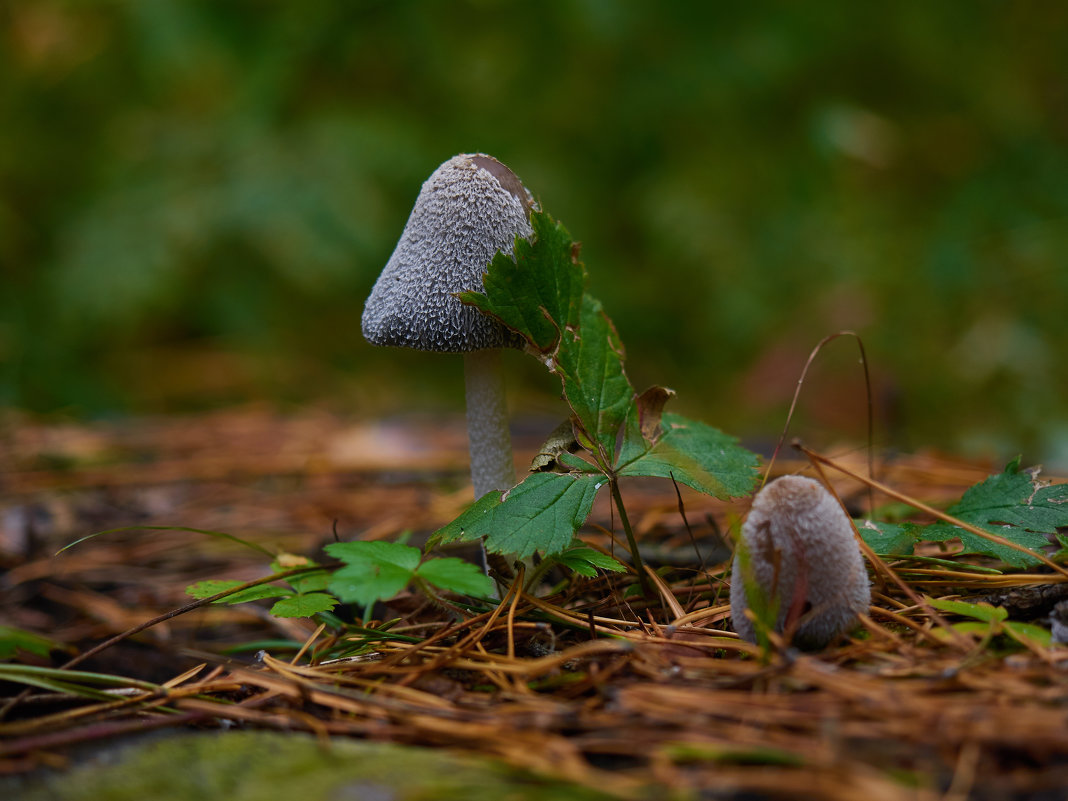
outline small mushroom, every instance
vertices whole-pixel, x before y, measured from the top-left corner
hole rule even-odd
[[[506,409],[500,348],[522,346],[518,338],[498,322],[457,300],[455,293],[483,289],[483,274],[498,250],[511,255],[517,235],[528,238],[533,234],[528,215],[536,206],[534,199],[511,169],[485,154],[462,154],[442,164],[424,183],[398,243],[366,302],[361,324],[365,338],[374,345],[406,347],[420,350],[464,354],[467,418],[472,477],[476,498],[492,490],[508,490],[516,481]]]
[[[869,581],[852,525],[836,499],[816,480],[798,476],[784,476],[772,482],[758,493],[742,529],[742,547],[733,560],[731,591],[731,614],[735,631],[745,640],[757,642],[753,622],[744,614],[749,606],[745,583],[759,587],[767,599],[778,605],[776,632],[793,629],[793,643],[805,649],[821,649],[854,625],[858,614],[865,612],[871,603]]]

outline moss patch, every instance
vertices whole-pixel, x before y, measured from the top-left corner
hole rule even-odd
[[[327,744],[306,735],[246,731],[182,734],[157,741],[136,744],[67,771],[39,777],[21,788],[18,797],[25,801],[135,801],[162,799],[169,801],[262,801],[267,798],[303,801],[497,801],[504,799],[562,799],[566,801],[599,801],[609,797],[584,788],[522,774],[497,761],[473,756],[458,756],[429,749],[347,740],[331,740]]]

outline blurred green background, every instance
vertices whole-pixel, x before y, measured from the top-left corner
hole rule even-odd
[[[1068,464],[1068,4],[1044,2],[742,4],[621,2],[268,2],[208,0],[18,0],[0,3],[0,406],[67,417],[184,412],[261,398],[285,408],[322,403],[358,416],[462,409],[458,359],[370,348],[358,330],[364,298],[395,244],[423,179],[454,153],[484,151],[505,161],[581,242],[593,287],[621,331],[634,384],[664,383],[680,392],[676,408],[738,434],[773,441],[807,354],[823,336],[846,327],[861,332],[873,368],[881,448],[943,447],[964,454]],[[862,437],[864,396],[855,343],[840,339],[827,347],[809,378],[795,432],[815,442]],[[555,413],[557,385],[534,362],[514,353],[509,361],[516,413]]]

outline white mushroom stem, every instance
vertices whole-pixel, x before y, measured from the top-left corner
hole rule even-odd
[[[468,428],[471,475],[476,499],[493,490],[508,490],[516,484],[516,477],[511,445],[501,354],[500,349],[485,349],[464,353],[467,422]]]

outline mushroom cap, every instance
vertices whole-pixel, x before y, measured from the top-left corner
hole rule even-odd
[[[519,337],[475,308],[463,304],[453,295],[465,291],[482,291],[483,274],[498,250],[511,256],[517,235],[529,239],[533,232],[527,215],[536,206],[533,197],[511,170],[497,160],[483,154],[461,154],[442,164],[424,183],[398,243],[366,302],[362,319],[362,333],[371,344],[441,352],[463,352],[507,346],[519,347]]]
[[[782,632],[791,609],[799,600],[803,606],[801,622],[794,635],[794,643],[803,648],[821,648],[854,625],[858,614],[866,611],[870,604],[870,585],[853,527],[837,501],[817,480],[799,476],[784,476],[770,483],[755,496],[752,508],[742,528],[751,577],[768,596],[778,599],[779,609],[776,630]],[[731,613],[735,630],[743,639],[756,642],[754,626],[743,613],[748,606],[741,558],[736,554],[733,565],[731,588]]]

